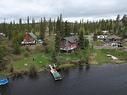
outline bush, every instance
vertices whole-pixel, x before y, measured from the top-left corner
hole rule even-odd
[[[25,50],[26,48],[26,51],[30,52],[30,50],[28,46],[26,46]]]
[[[26,51],[24,54],[25,57],[28,57],[29,55],[28,51],[27,53]]]
[[[23,73],[20,71],[13,71],[12,76],[14,78],[22,78],[23,77]]]
[[[21,52],[20,47],[18,43],[17,42],[14,46],[14,52],[12,53],[16,54],[20,54]]]
[[[70,63],[66,64],[62,64],[58,66],[60,67],[57,68],[61,69],[65,70],[63,69],[68,69],[72,67],[76,67],[75,66],[74,64],[68,64]]]
[[[99,40],[98,39],[95,43],[96,46],[103,46],[104,44],[104,42]]]
[[[11,73],[15,72],[14,71],[14,68],[12,64],[8,67],[8,71]]]
[[[42,45],[36,45],[36,51],[41,52],[43,51]]]

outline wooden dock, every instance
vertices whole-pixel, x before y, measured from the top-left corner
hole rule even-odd
[[[62,80],[62,77],[58,71],[51,65],[49,65],[51,74],[52,74],[55,80]]]

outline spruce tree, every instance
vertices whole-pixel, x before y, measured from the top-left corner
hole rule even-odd
[[[55,51],[57,54],[60,50],[60,33],[58,31],[57,34],[55,36]]]
[[[30,21],[28,20],[30,20],[28,15],[27,20],[27,31],[30,32]]]
[[[23,32],[22,21],[21,17],[19,20],[19,31],[22,32]]]
[[[78,23],[76,21],[74,24],[74,29],[73,30],[74,34],[78,33]]]
[[[35,20],[36,19],[32,18],[32,32],[35,33]]]
[[[46,20],[44,16],[44,23],[41,17],[40,28],[40,38],[44,40],[45,38],[46,26]]]
[[[70,27],[68,22],[66,21],[65,20],[64,27],[63,34],[64,32],[63,37],[66,37],[70,35]]]
[[[10,40],[12,40],[13,30],[13,26],[11,21],[9,25],[8,38]]]
[[[84,39],[83,30],[81,28],[79,35],[79,45],[81,49],[84,49]]]
[[[53,27],[51,18],[50,17],[49,24],[49,35],[51,35],[52,30],[53,32]]]

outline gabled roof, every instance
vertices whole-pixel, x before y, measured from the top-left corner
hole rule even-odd
[[[37,40],[37,36],[32,33],[34,32],[30,32],[29,35],[36,40]]]
[[[77,36],[72,36],[63,38],[64,39],[67,41],[71,42],[71,43],[75,42],[79,40]]]

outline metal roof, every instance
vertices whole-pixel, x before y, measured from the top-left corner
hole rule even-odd
[[[29,35],[36,40],[37,40],[37,36],[34,34],[32,33],[34,32],[30,32]]]
[[[78,37],[76,36],[69,36],[71,37],[66,37],[64,38],[65,40],[73,43],[74,42],[78,41]]]

